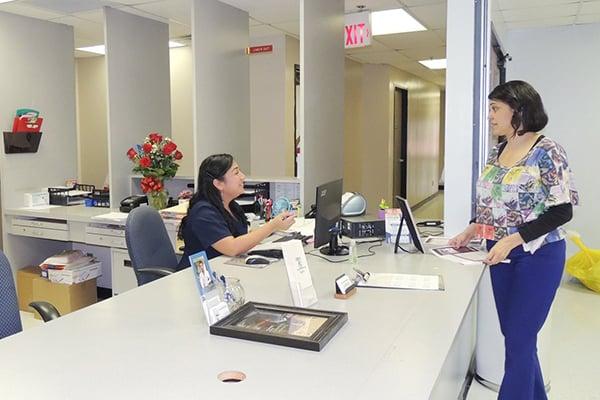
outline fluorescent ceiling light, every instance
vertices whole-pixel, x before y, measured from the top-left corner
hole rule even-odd
[[[76,50],[93,53],[96,54],[104,55],[105,53],[105,45],[95,45],[97,46],[81,47],[76,49]],[[184,46],[186,45],[178,42],[170,41],[169,41],[169,48],[185,47]],[[2,0],[0,0],[1,3]]]
[[[2,3],[6,3],[11,2],[16,0],[0,0],[0,4]]]
[[[169,48],[174,48],[183,47],[186,45],[181,43],[173,41],[169,41]]]
[[[103,45],[94,45],[96,46],[92,46],[76,48],[76,50],[93,53],[96,54],[104,55],[105,53],[105,46]]]
[[[440,59],[420,60],[419,63],[420,63],[426,67],[433,70],[438,69],[446,69],[446,61],[448,61],[444,58],[445,59]]]
[[[371,13],[372,36],[400,33],[420,31],[426,30],[426,28],[403,9],[391,9],[393,10],[376,11]]]

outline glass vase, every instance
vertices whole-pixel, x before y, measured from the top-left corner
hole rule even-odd
[[[159,191],[154,191],[146,193],[148,200],[148,205],[158,210],[163,209],[167,207],[168,199],[168,193],[164,190]]]
[[[231,312],[235,311],[245,303],[245,292],[243,286],[238,278],[226,276],[224,277],[225,281],[223,286],[224,292],[224,299],[228,306]]]

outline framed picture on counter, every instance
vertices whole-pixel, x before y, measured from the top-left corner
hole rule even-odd
[[[229,316],[210,326],[210,334],[255,341],[315,351],[320,351],[348,320],[347,313],[341,312],[317,310],[288,306],[284,306],[260,303],[248,302]]]

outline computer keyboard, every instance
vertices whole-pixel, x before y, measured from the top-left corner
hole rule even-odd
[[[269,258],[282,259],[283,257],[283,253],[281,249],[264,249],[262,250],[253,250],[249,252],[248,251],[248,255],[255,255]]]
[[[307,236],[303,235],[299,232],[294,232],[290,234],[273,241],[273,243],[279,243],[288,241],[293,240],[300,240],[305,243],[311,236]]]

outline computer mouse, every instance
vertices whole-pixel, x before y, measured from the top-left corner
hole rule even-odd
[[[245,263],[249,265],[266,264],[270,264],[270,261],[266,258],[261,256],[253,255],[254,256],[249,256],[245,259]]]

